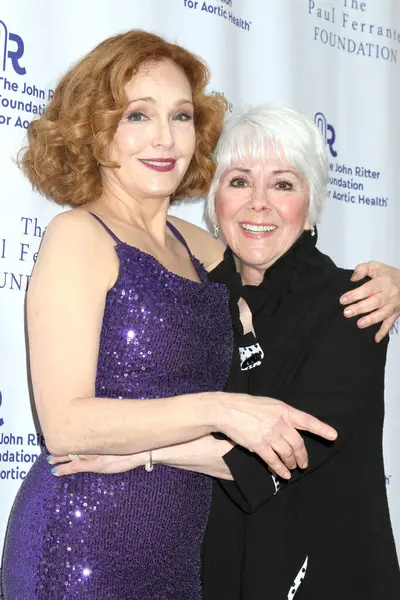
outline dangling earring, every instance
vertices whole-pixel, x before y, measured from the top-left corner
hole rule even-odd
[[[307,229],[309,230],[312,237],[315,236],[315,226],[312,226],[310,222],[310,221],[307,222],[308,226]]]
[[[213,236],[215,239],[218,239],[220,230],[219,225],[214,225],[214,229]]]

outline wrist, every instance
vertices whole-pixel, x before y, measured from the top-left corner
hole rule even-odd
[[[214,419],[216,422],[216,427],[211,431],[226,435],[230,438],[229,432],[231,419],[236,413],[241,411],[241,403],[243,400],[244,394],[221,392],[216,394],[214,410]]]
[[[222,431],[222,427],[226,420],[227,410],[227,403],[226,401],[229,394],[222,392],[213,392],[204,394],[204,397],[200,400],[202,411],[202,416],[203,422],[207,429],[205,433],[209,434],[210,433]]]

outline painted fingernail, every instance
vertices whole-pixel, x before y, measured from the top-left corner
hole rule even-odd
[[[345,316],[349,317],[353,315],[353,310],[349,308],[345,309],[344,312]]]
[[[52,455],[50,454],[48,455],[47,456],[47,461],[50,462],[51,462],[52,458]]]
[[[53,467],[51,470],[51,472],[52,474],[56,474],[57,468],[58,467]]]

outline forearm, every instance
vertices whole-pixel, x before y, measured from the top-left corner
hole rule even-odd
[[[185,470],[189,470],[225,480],[232,480],[232,476],[228,466],[223,459],[223,456],[232,449],[233,445],[230,441],[220,440],[216,440],[212,435],[208,435],[193,441],[157,449],[152,452],[153,463],[166,465]],[[149,452],[138,454],[139,464],[143,465],[147,463],[149,459]]]
[[[47,446],[50,452],[56,455],[72,453],[85,454],[132,454],[151,449],[169,446],[204,436],[217,428],[219,408],[218,393],[204,393],[149,400],[126,400],[102,398],[84,398],[71,401],[66,412],[41,420]]]

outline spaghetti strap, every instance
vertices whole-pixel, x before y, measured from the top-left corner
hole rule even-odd
[[[90,212],[88,213],[93,216],[103,227],[118,245],[122,243],[120,239],[117,236],[103,221],[99,216],[94,213]]]
[[[191,258],[193,258],[191,251],[186,241],[183,236],[177,228],[168,221],[167,220],[167,225],[173,234],[184,246],[187,250]],[[117,244],[123,243],[118,237],[104,222],[97,214],[90,212],[88,213],[93,216],[102,226],[113,239]]]
[[[193,257],[192,253],[186,241],[181,233],[173,224],[168,221],[167,220],[167,225],[176,238],[184,245],[188,252],[190,257],[193,258]]]

